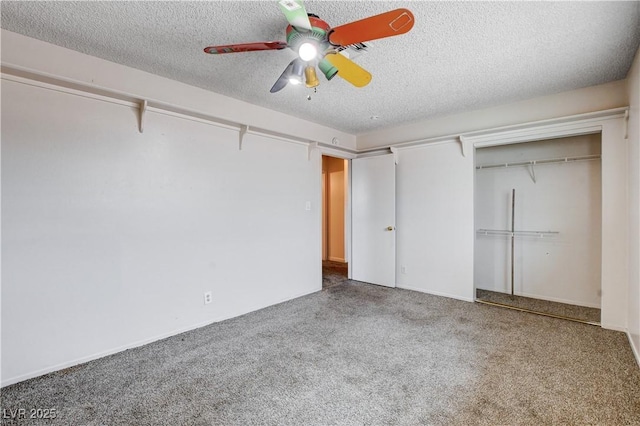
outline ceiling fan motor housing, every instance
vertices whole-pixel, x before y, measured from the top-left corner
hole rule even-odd
[[[306,42],[310,42],[316,45],[318,52],[322,52],[330,46],[327,40],[327,34],[330,28],[330,27],[325,21],[313,16],[308,16],[312,27],[312,31],[300,30],[288,24],[286,31],[286,39],[289,47],[293,50],[297,52],[300,46],[301,45]]]
[[[286,29],[286,38],[288,47],[297,52],[303,43],[309,42],[315,45],[321,54],[331,47],[327,39],[327,35],[331,27],[323,20],[314,15],[309,14],[309,20],[312,27],[311,31],[304,30],[300,30],[293,26],[288,25]],[[323,58],[317,63],[320,69],[328,80],[334,77],[338,71],[335,67]]]

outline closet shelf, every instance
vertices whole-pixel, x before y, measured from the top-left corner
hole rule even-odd
[[[483,235],[499,235],[512,237],[521,236],[538,237],[542,238],[555,236],[560,233],[556,231],[518,231],[504,230],[482,229],[478,229],[476,233]]]

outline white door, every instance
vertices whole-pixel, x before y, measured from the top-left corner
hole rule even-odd
[[[369,283],[391,287],[395,287],[395,175],[395,164],[393,154],[362,158],[352,160],[352,253],[350,266],[352,279]]]

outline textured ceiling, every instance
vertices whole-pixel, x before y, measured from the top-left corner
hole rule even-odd
[[[354,60],[373,74],[373,81],[364,88],[356,88],[338,77],[327,83],[323,76],[317,92],[298,86],[289,86],[274,95],[268,90],[295,55],[291,50],[209,55],[202,53],[204,46],[259,41],[284,40],[286,21],[276,1],[128,2],[52,2],[1,1],[2,28],[289,114],[354,134],[362,133],[403,123],[575,89],[625,78],[640,42],[640,2],[460,2],[316,1],[305,1],[306,9],[335,26],[400,7],[407,7],[415,14],[416,24],[410,33],[369,43],[369,51]]]

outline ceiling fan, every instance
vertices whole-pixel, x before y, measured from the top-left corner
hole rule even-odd
[[[289,64],[270,90],[271,93],[278,92],[288,84],[302,84],[304,79],[305,87],[314,88],[319,85],[316,70],[316,65],[329,81],[337,75],[357,87],[364,87],[371,81],[372,75],[346,56],[344,51],[351,46],[372,40],[403,34],[409,31],[414,26],[414,16],[408,9],[400,8],[332,28],[324,21],[315,15],[307,13],[302,0],[280,0],[279,5],[289,24],[286,29],[286,41],[260,42],[206,47],[203,52],[211,54],[220,54],[267,50],[279,50],[289,48],[298,53],[298,57]]]

